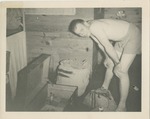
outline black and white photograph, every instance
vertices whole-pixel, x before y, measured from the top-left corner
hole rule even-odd
[[[141,31],[142,9],[137,7],[138,8],[23,8],[7,8],[7,69],[6,76],[7,74],[6,103],[6,111],[77,111],[124,112],[124,111],[137,112],[141,111],[141,50]]]
[[[147,101],[145,96],[148,82],[145,77],[148,70],[144,68],[146,63],[145,59],[146,53],[143,49],[147,47],[145,42],[146,40],[143,34],[148,35],[143,31],[146,23],[144,22],[144,8],[140,6],[132,7],[133,6],[115,7],[111,6],[109,7],[105,6],[79,7],[74,6],[66,7],[18,7],[20,4],[16,7],[6,7],[4,15],[6,15],[5,22],[6,49],[4,50],[5,56],[5,79],[4,84],[6,84],[4,88],[4,110],[5,114],[13,113],[20,114],[25,113],[30,114],[31,112],[40,115],[40,113],[48,115],[54,112],[58,117],[60,112],[67,112],[66,115],[76,114],[76,115],[85,113],[89,115],[94,114],[98,115],[111,114],[115,113],[116,115],[121,113],[127,116],[123,118],[127,117],[131,118],[133,113],[137,118],[143,112],[147,112],[144,107]],[[89,119],[93,119],[95,117],[89,116]],[[127,112],[130,112],[129,116]],[[136,111],[137,115],[134,114]]]

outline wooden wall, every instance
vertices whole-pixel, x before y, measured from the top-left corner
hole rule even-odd
[[[42,32],[28,32],[27,35],[27,50],[28,62],[32,61],[34,59],[38,56],[43,53],[47,54],[51,54],[50,68],[51,72],[55,72],[56,69],[59,64],[59,60],[60,61],[64,59],[75,59],[81,61],[86,59],[91,65],[91,69],[93,64],[96,64],[97,54],[96,48],[91,39],[85,38],[80,38],[68,32],[55,33],[45,32],[46,36],[44,38]]]
[[[94,19],[94,9],[92,8],[76,8],[75,11],[75,15],[50,15],[39,12],[39,9],[35,10],[34,9],[34,14],[29,13],[31,11],[27,11],[29,12],[25,16],[26,31],[27,43],[27,55],[28,63],[38,56],[42,53],[50,54],[52,55],[51,62],[51,69],[50,69],[52,72],[55,71],[58,65],[60,60],[65,59],[75,59],[83,61],[82,60],[86,59],[91,63],[89,64],[93,65],[93,60],[96,61],[96,58],[93,58],[93,52],[95,52],[95,57],[97,56],[96,51],[97,53],[95,46],[91,40],[87,38],[81,38],[76,36],[69,32],[68,31],[68,27],[70,23],[73,19],[77,19],[81,18],[86,20],[93,19]]]
[[[61,31],[65,32],[69,30],[68,29],[69,24],[71,21],[72,20],[76,18],[82,18],[86,20],[93,19],[94,19],[94,9],[92,8],[76,8],[75,15],[47,15],[40,13],[38,15],[38,10],[37,8],[37,13],[35,14],[26,14],[25,17],[25,21],[26,29],[27,33],[28,31],[32,31],[49,32],[63,32]]]

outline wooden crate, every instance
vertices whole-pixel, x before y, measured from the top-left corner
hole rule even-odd
[[[60,85],[44,83],[44,82],[37,86],[37,87],[27,98],[26,103],[24,107],[24,111],[69,111],[70,107],[71,106],[73,105],[75,100],[77,96],[77,88],[76,86],[72,86]],[[51,92],[53,96],[53,97],[52,101],[51,99]]]
[[[47,96],[45,102],[45,103],[41,109],[41,111],[71,111],[68,109],[70,108],[68,107],[73,105],[75,100],[77,96],[77,87],[75,86],[60,85],[54,84],[48,84],[48,91]]]
[[[64,111],[67,110],[69,105],[73,103],[73,99],[76,97],[77,93],[77,87],[73,86],[58,85],[54,84],[53,85],[49,83],[48,76],[48,75],[50,56],[45,54],[42,54],[36,59],[32,62],[30,63],[24,68],[18,72],[18,73],[17,94],[15,100],[15,111]],[[47,102],[50,96],[49,95],[51,91],[54,95],[54,100],[52,105],[48,104]],[[45,107],[48,106],[49,108],[45,110]],[[50,110],[50,106],[52,106],[52,109]]]
[[[46,91],[48,77],[49,67],[50,55],[42,54],[33,61],[30,63],[28,65],[18,72],[18,75],[17,88],[15,101],[16,105],[15,109],[19,111],[23,110],[22,111],[27,109],[28,105],[30,105],[30,101],[31,103],[37,95],[38,97],[38,93],[42,94],[41,98],[42,97],[44,97],[43,95],[47,96],[46,95],[47,93],[47,89]],[[44,91],[43,93],[39,93],[42,91]]]

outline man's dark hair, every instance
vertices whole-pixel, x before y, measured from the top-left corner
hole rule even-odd
[[[74,33],[75,28],[77,24],[81,23],[82,25],[84,22],[84,20],[80,19],[76,19],[72,20],[69,26],[69,31]]]

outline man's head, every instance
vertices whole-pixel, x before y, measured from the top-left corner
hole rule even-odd
[[[76,19],[74,20],[70,23],[69,30],[79,36],[84,37],[89,37],[90,35],[89,24],[85,21],[81,19]]]

